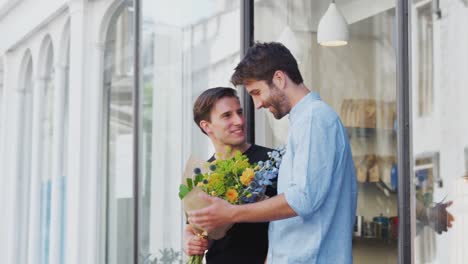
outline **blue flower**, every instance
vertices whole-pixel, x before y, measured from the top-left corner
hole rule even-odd
[[[271,156],[274,160],[275,159],[279,158],[279,154],[278,151],[273,151]]]
[[[201,169],[199,168],[194,168],[193,172],[195,173],[193,174],[199,175],[197,174],[201,174]]]
[[[254,202],[254,198],[253,200],[252,196],[250,197],[242,197],[241,199],[243,203],[250,203]]]
[[[255,188],[259,185],[254,181],[253,181],[249,183],[249,187],[254,188]]]
[[[267,172],[265,176],[264,175],[265,180],[269,180],[273,179],[277,177],[277,174],[272,172],[273,171],[268,171],[270,172]]]
[[[265,172],[263,171],[257,171],[255,174],[255,179],[258,180],[263,178],[265,176],[263,176]]]
[[[278,168],[279,169],[282,161],[280,160],[278,161],[277,161],[275,165],[277,169]]]
[[[253,192],[251,197],[254,201],[259,195],[259,193],[257,192]]]
[[[286,152],[286,146],[283,146],[277,149],[278,152],[279,150],[280,155],[283,156],[284,156],[284,155]]]
[[[265,179],[264,181],[264,185],[267,186],[272,185],[272,183],[269,179]]]

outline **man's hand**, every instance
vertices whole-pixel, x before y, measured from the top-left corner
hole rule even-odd
[[[184,250],[185,254],[189,256],[198,255],[203,255],[204,253],[208,248],[208,239],[205,239],[196,235],[194,231],[191,227],[190,225],[186,225],[186,227],[184,233]]]
[[[198,210],[192,211],[187,212],[188,216],[188,221],[192,224],[196,226],[201,228],[209,233],[216,228],[229,224],[234,223],[234,212],[235,206],[230,204],[226,201],[216,197],[211,197],[207,195],[203,195],[203,198],[210,201],[211,205],[202,209]]]
[[[449,230],[447,229],[452,227],[452,223],[454,219],[453,215],[448,212],[447,211],[447,207],[451,206],[453,202],[451,201],[450,201],[446,203],[439,203],[435,206],[429,209],[428,217],[429,225],[439,234],[441,234],[448,231]]]

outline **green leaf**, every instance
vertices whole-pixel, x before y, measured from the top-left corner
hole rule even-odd
[[[203,181],[203,176],[202,174],[197,174],[195,177],[194,184],[196,187],[198,183]]]
[[[186,185],[182,184],[181,184],[179,188],[179,195],[180,199],[183,199],[190,191],[188,187]]]
[[[191,190],[193,189],[193,180],[191,178],[187,178],[186,181],[187,181],[188,189]]]

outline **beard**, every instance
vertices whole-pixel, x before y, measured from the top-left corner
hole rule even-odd
[[[282,118],[289,113],[291,107],[287,97],[286,96],[276,85],[272,83],[273,84],[269,85],[270,91],[270,95],[268,99],[265,101],[267,102],[269,106],[269,110],[273,115],[278,120]]]

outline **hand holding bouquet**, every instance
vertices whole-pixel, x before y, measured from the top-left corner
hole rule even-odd
[[[186,184],[181,184],[179,190],[179,196],[183,201],[185,211],[196,210],[209,206],[209,202],[198,194],[202,192],[208,195],[223,199],[232,204],[239,204],[252,203],[267,198],[265,194],[267,186],[273,185],[272,180],[277,177],[280,163],[285,151],[284,148],[268,152],[269,160],[255,164],[251,164],[246,156],[237,151],[232,158],[219,158],[214,161],[203,166],[194,168],[192,177],[187,177]],[[199,236],[204,236],[213,239],[221,239],[232,225],[227,225],[212,231],[208,234],[203,230],[196,226],[192,226]],[[188,263],[201,263],[202,256],[191,256]]]

